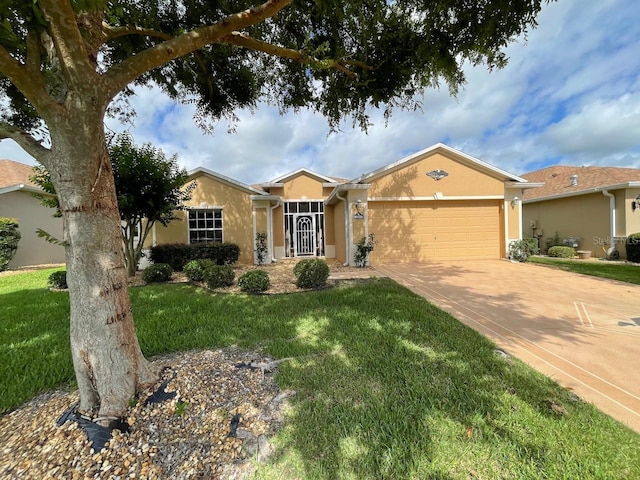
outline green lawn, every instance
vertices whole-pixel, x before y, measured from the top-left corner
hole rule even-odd
[[[624,264],[604,261],[564,259],[536,256],[529,257],[529,262],[558,268],[571,272],[611,279],[634,284],[640,284],[640,266],[631,264]]]
[[[451,479],[557,479],[640,479],[640,437],[518,361],[495,355],[493,344],[442,311],[390,280],[378,279],[371,282],[314,292],[267,296],[223,295],[181,284],[138,287],[130,290],[140,343],[146,355],[200,348],[217,348],[234,344],[248,348],[262,348],[275,357],[301,357],[281,364],[276,378],[283,389],[296,389],[283,431],[276,437],[278,451],[270,465],[259,467],[258,479],[378,479],[382,478]],[[68,344],[68,295],[46,290],[47,270],[18,276],[0,277],[0,374],[1,410],[6,411],[44,389],[74,382]]]

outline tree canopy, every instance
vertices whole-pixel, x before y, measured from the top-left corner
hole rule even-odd
[[[174,100],[196,104],[198,124],[206,127],[210,119],[233,118],[237,108],[253,108],[260,97],[276,103],[283,109],[308,106],[324,114],[333,126],[346,115],[352,114],[361,125],[367,125],[366,107],[385,105],[389,112],[396,106],[417,106],[415,95],[424,87],[439,85],[443,80],[454,93],[464,83],[463,62],[486,63],[490,68],[503,66],[506,60],[503,50],[508,42],[534,24],[542,0],[414,1],[271,0],[261,4],[247,0],[223,1],[182,0],[177,2],[76,0],[55,2],[51,0],[1,0],[0,9],[6,18],[0,25],[1,92],[10,100],[0,116],[7,137],[9,126],[32,133],[42,125],[32,97],[42,88],[57,102],[70,92],[70,83],[100,79],[107,97],[132,94],[131,85],[156,84]],[[21,68],[35,76],[33,85],[28,88],[15,77]],[[63,20],[74,21],[74,25],[55,25]],[[113,114],[122,109],[123,104],[113,105]]]

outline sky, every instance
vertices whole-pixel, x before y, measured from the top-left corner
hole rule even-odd
[[[203,167],[248,184],[266,182],[303,167],[327,176],[352,179],[440,142],[516,175],[557,164],[614,166],[640,168],[640,0],[560,0],[543,6],[538,18],[538,27],[505,49],[510,60],[504,69],[489,72],[485,66],[465,66],[467,82],[454,99],[447,88],[424,90],[422,111],[412,112],[396,110],[386,126],[382,110],[369,110],[372,125],[366,134],[346,119],[338,133],[330,133],[326,118],[309,111],[280,115],[278,109],[261,103],[255,112],[239,111],[235,133],[227,133],[227,122],[221,122],[212,135],[205,134],[193,123],[193,107],[173,103],[156,89],[140,88],[131,102],[137,114],[133,125],[123,126],[113,119],[107,120],[107,127],[117,133],[128,129],[137,144],[149,142],[169,155],[177,154],[179,164],[188,170]],[[36,162],[11,141],[0,141],[0,157],[32,164]]]

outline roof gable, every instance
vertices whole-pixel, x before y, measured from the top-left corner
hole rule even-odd
[[[434,154],[440,153],[465,165],[478,170],[505,181],[525,183],[526,180],[496,167],[460,151],[441,143],[439,143],[410,155],[390,164],[363,175],[351,181],[350,183],[368,183],[376,179],[394,172],[402,168],[405,168]]]
[[[199,167],[188,172],[189,177],[189,181],[196,180],[200,176],[205,175],[216,180],[250,194],[255,195],[266,195],[266,192],[243,183],[203,167]]]
[[[318,173],[313,171],[306,168],[301,168],[283,175],[271,181],[264,184],[264,185],[283,184],[297,176],[301,175],[305,175],[313,178],[324,183],[344,183],[339,180],[343,179],[335,179]]]
[[[575,167],[577,166],[556,165],[522,175],[525,179],[531,182],[545,182],[541,188],[529,190],[523,195],[523,201],[544,200],[542,199],[591,193],[597,189],[616,188],[622,188],[631,183],[640,182],[640,169],[631,168],[588,166]],[[574,185],[571,178],[574,174],[576,176]]]

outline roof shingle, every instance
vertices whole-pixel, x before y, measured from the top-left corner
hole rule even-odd
[[[36,185],[28,179],[32,174],[32,166],[6,159],[0,159],[0,188],[22,184],[36,186]]]
[[[533,183],[544,183],[543,187],[526,190],[523,200],[528,201],[564,195],[587,193],[598,188],[617,185],[629,182],[640,182],[640,169],[630,168],[585,166],[580,167],[572,166],[556,165],[522,175],[523,178]],[[577,175],[577,184],[572,186],[571,179],[573,175]]]

